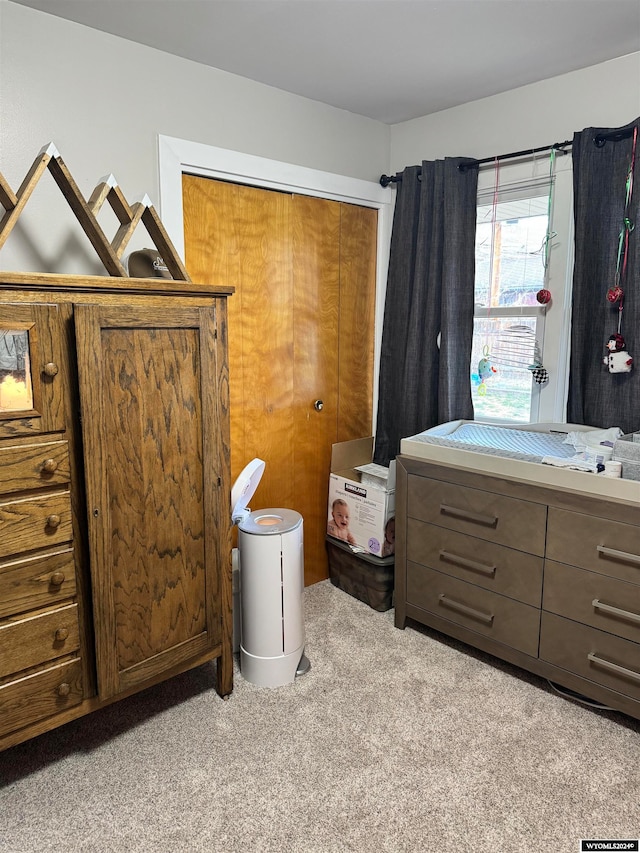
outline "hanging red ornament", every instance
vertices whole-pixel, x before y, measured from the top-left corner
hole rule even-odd
[[[629,167],[626,180],[625,202],[623,224],[619,234],[618,249],[614,285],[608,288],[606,295],[608,301],[613,304],[618,302],[617,311],[618,315],[617,332],[610,336],[607,346],[608,353],[603,360],[608,367],[610,373],[626,373],[632,371],[633,359],[626,349],[626,344],[621,333],[624,302],[624,292],[621,283],[626,281],[627,266],[629,245],[629,236],[635,227],[627,215],[632,197],[635,159],[638,132],[638,128],[634,126],[633,135],[633,142]]]
[[[536,295],[537,301],[542,304],[548,304],[551,300],[551,292],[546,289],[540,289]]]

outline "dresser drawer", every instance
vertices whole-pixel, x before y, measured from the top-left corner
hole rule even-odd
[[[417,476],[410,476],[408,482],[408,516],[539,556],[544,556],[547,507],[543,505],[508,497],[494,493]]]
[[[512,549],[490,542],[410,518],[407,524],[407,559],[536,607],[540,607],[542,592],[543,558]]]
[[[0,618],[17,614],[54,604],[74,596],[76,588],[74,553],[71,547],[47,555],[14,560],[10,562],[0,562]]]
[[[540,610],[441,573],[413,563],[407,563],[407,602],[527,654],[536,658],[538,651]]]
[[[65,440],[40,444],[0,447],[0,494],[4,494],[40,488],[44,485],[63,485],[68,483],[70,478],[70,470],[68,444]]]
[[[548,559],[577,566],[634,583],[640,584],[640,526],[631,525],[550,507],[549,513],[546,555]]]
[[[0,678],[72,653],[79,649],[79,630],[77,604],[72,604],[67,606],[20,619],[13,620],[0,626]]]
[[[47,494],[36,497],[7,502],[0,502],[0,558],[31,550],[69,542],[72,538],[72,524],[70,495],[68,491]]]
[[[613,635],[543,611],[541,623],[540,644],[540,658],[561,668],[635,699],[640,699],[640,645]]]
[[[592,572],[547,560],[545,564],[543,607],[548,611],[600,629],[636,642],[640,642],[640,586],[632,584]]]
[[[11,732],[79,704],[83,700],[82,667],[80,658],[59,664],[0,686],[0,734]]]

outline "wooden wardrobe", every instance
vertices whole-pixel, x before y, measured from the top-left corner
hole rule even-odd
[[[1,364],[2,376],[25,385],[25,400],[0,395],[0,749],[11,746],[206,661],[217,659],[217,690],[222,697],[232,690],[232,651],[229,429],[226,303],[231,287],[209,288],[183,281],[6,273],[0,275],[0,336],[24,355],[15,365]]]

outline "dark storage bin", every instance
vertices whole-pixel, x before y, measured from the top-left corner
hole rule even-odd
[[[326,543],[329,565],[329,576],[331,583],[356,598],[368,604],[372,609],[382,612],[390,609],[393,604],[394,574],[394,556],[380,558],[368,553],[354,553],[348,545],[327,535]]]

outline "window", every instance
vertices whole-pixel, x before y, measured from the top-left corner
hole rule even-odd
[[[550,176],[510,181],[502,175],[509,170],[501,167],[500,189],[494,201],[494,175],[490,169],[483,175],[484,187],[479,183],[477,214],[474,332],[470,371],[475,418],[481,421],[523,423],[545,420],[563,421],[568,328],[564,308],[567,303],[568,234],[556,234],[554,221],[549,222],[549,196]],[[570,172],[564,169],[558,205],[556,177],[554,181],[552,219],[570,219]],[[529,366],[540,363],[548,371],[549,381],[537,384]],[[541,306],[536,297],[538,291],[548,287],[552,292],[552,304]],[[545,248],[547,234],[554,236]]]

